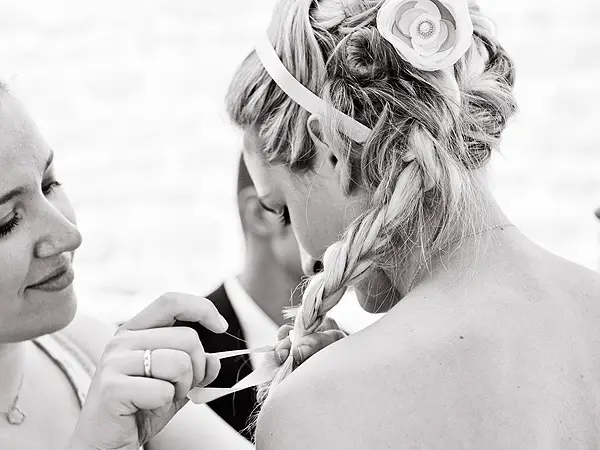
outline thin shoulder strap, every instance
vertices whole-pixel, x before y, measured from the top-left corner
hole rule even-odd
[[[52,359],[63,372],[72,386],[77,396],[80,406],[83,407],[95,369],[95,365],[91,358],[71,339],[64,333],[59,331],[53,334],[44,336],[34,339],[34,343]],[[146,446],[141,446],[139,450],[144,450]]]
[[[88,355],[63,333],[57,331],[56,333],[44,336],[34,339],[34,343],[51,358],[64,373],[72,386],[79,400],[80,406],[82,406],[85,400],[95,368],[95,365]]]

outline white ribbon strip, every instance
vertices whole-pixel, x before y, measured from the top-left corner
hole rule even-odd
[[[207,403],[227,395],[249,388],[268,382],[273,378],[273,364],[267,363],[241,380],[232,387],[230,388],[213,388],[209,387],[203,388],[194,388],[188,393],[188,397],[194,404],[202,404]]]
[[[211,354],[219,359],[219,360],[227,358],[257,353],[266,353],[271,352],[275,350],[275,345],[268,345],[263,347],[251,349],[236,350],[213,353]]]
[[[270,41],[267,35],[259,40],[255,50],[264,67],[271,77],[286,94],[300,106],[311,113],[323,116],[324,117],[333,114],[341,126],[342,132],[357,143],[364,143],[367,139],[372,130],[354,119],[331,106],[304,86],[288,71],[279,58]]]

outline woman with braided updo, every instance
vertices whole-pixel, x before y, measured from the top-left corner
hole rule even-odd
[[[402,448],[473,448],[477,449],[596,448],[600,443],[600,276],[540,249],[509,222],[489,193],[484,171],[507,123],[516,111],[513,62],[496,39],[478,7],[461,0],[280,0],[266,36],[236,72],[227,97],[228,115],[244,132],[246,162],[264,207],[293,227],[304,253],[304,269],[310,278],[294,322],[290,355],[264,393],[267,399],[257,422],[258,449]],[[277,388],[296,366],[294,360],[348,287],[354,287],[366,311],[388,311],[385,316],[373,325],[315,354]],[[315,261],[322,261],[322,270],[315,271]]]

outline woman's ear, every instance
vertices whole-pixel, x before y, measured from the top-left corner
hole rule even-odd
[[[239,192],[238,197],[238,205],[240,218],[245,235],[250,234],[256,236],[266,238],[274,233],[276,221],[269,220],[269,212],[265,211],[258,201],[258,197],[256,190],[253,186],[248,186]]]
[[[345,195],[349,195],[353,184],[350,172],[350,168],[343,161],[340,153],[338,149],[328,143],[324,131],[325,124],[323,116],[312,114],[307,121],[307,129],[317,153],[317,166],[324,168],[338,180],[340,187]]]

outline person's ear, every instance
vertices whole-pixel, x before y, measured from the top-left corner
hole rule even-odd
[[[317,153],[317,164],[324,169],[338,180],[341,189],[347,196],[351,193],[353,182],[351,177],[350,168],[347,163],[342,160],[339,150],[327,142],[324,131],[325,123],[323,116],[312,114],[307,121],[307,129]]]
[[[239,192],[238,199],[239,212],[244,231],[253,235],[265,238],[270,236],[276,231],[278,222],[277,218],[272,218],[273,214],[265,210],[260,204],[258,200],[258,196],[256,190],[253,186],[248,186]]]

